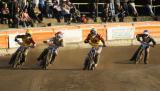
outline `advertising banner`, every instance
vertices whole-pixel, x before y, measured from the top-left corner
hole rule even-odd
[[[134,38],[134,34],[135,28],[131,27],[128,27],[122,26],[120,27],[112,27],[107,29],[107,38],[108,40],[112,40],[125,39],[133,39]]]
[[[15,48],[19,47],[19,45],[16,41],[15,43],[15,36],[16,38],[17,34],[9,34],[9,48]]]
[[[65,43],[70,42],[72,42],[70,43],[75,42],[81,42],[82,40],[82,29],[74,29],[66,30],[68,29],[64,30],[55,30],[55,32],[62,31],[64,34],[64,42],[67,42]]]

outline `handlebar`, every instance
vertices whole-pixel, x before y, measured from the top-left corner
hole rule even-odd
[[[149,46],[154,47],[154,46],[155,45],[144,42],[140,41],[141,45],[145,45]]]
[[[42,42],[50,46],[54,46],[55,44],[51,42],[45,41]]]
[[[29,48],[35,48],[35,46],[29,46]]]
[[[31,48],[35,48],[36,44],[31,44],[27,47]],[[20,46],[24,46],[24,44],[22,42],[18,41],[17,42]]]

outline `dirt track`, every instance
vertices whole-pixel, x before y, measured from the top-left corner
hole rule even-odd
[[[37,62],[36,59],[39,54],[42,50],[38,50],[41,48],[34,49],[30,51],[32,52],[28,55],[28,60],[22,70],[13,70],[9,69],[7,63],[10,57],[11,56],[4,57],[0,57],[0,91],[160,91],[160,62],[159,58],[160,50],[160,46],[156,46],[156,47],[151,49],[150,59],[150,64],[144,65],[146,64],[130,64],[128,60],[133,53],[136,49],[138,47],[134,46],[130,46],[132,47],[110,47],[104,48],[104,49],[101,56],[100,63],[98,66],[97,70],[93,71],[83,71],[82,68],[83,61],[88,51],[88,49],[77,49],[65,51],[65,50],[59,52],[59,56],[56,58],[56,62],[48,69],[50,70],[42,70],[37,66]]]

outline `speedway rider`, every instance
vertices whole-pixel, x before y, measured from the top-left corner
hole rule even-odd
[[[94,67],[96,67],[99,61],[101,50],[102,52],[102,47],[106,47],[105,41],[104,40],[100,34],[98,34],[96,29],[94,28],[93,27],[90,31],[90,32],[84,42],[87,43],[89,43],[91,46],[96,48],[96,56],[94,62],[94,64],[95,62]]]
[[[24,64],[25,60],[26,62],[26,57],[28,53],[30,47],[33,48],[34,48],[36,44],[35,43],[33,39],[32,38],[32,31],[28,29],[27,29],[26,33],[23,35],[17,35],[15,38],[15,40],[21,47],[20,46],[12,56],[9,63],[10,65],[13,64],[13,63],[18,52],[19,51],[20,51],[23,46],[24,50],[22,61],[21,59],[20,64],[20,65]],[[21,38],[22,41],[20,41]]]
[[[148,60],[147,60],[149,56],[149,52],[151,44],[150,46],[151,41],[153,45],[152,46],[153,48],[156,44],[156,43],[154,39],[149,35],[149,31],[148,30],[144,30],[142,34],[137,34],[136,37],[137,39],[141,44],[146,43],[148,45],[145,49],[144,63],[147,64],[148,62]],[[138,56],[138,53],[142,46],[142,44],[136,51],[130,60],[131,61],[135,61],[137,56]]]
[[[53,54],[52,59],[50,63],[51,64],[52,64],[54,60],[57,55],[57,51],[59,47],[63,47],[64,46],[63,43],[63,34],[60,30],[59,32],[55,33],[55,37],[53,37],[49,39],[46,41],[43,42],[46,43],[50,46],[46,48],[45,48],[38,58],[37,60],[40,61],[40,63],[41,66],[43,62],[41,62],[42,60],[43,61],[45,55],[48,53],[49,49],[53,49],[54,47],[55,51],[55,54]]]

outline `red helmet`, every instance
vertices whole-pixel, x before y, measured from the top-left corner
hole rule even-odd
[[[55,37],[59,38],[63,38],[63,35],[64,33],[60,31],[59,30],[56,34],[55,32]]]

